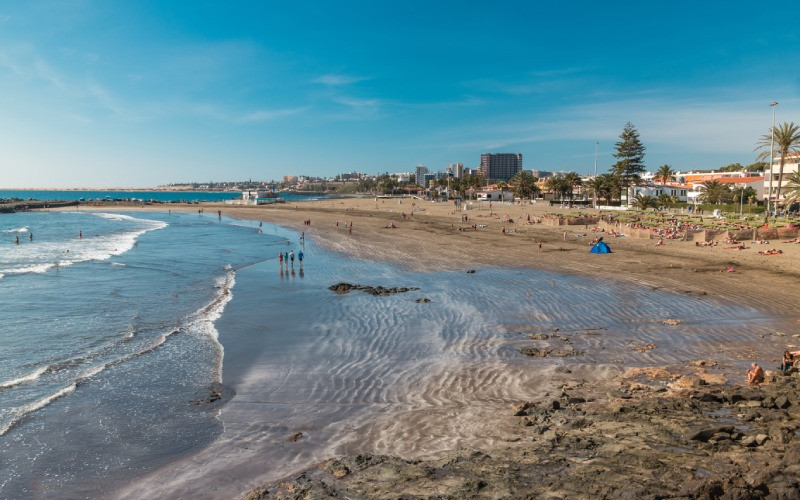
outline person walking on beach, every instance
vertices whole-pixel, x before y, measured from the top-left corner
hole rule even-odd
[[[289,253],[289,257],[291,262],[291,266],[293,270],[294,269],[294,265],[295,255],[293,251],[291,251]]]
[[[299,267],[302,269],[304,255],[302,251],[299,251],[298,254]]]
[[[281,252],[279,252],[279,264],[282,270],[283,264],[283,253]]]
[[[538,243],[538,253],[542,253],[542,242],[541,239]]]
[[[289,263],[289,259],[288,252],[284,252],[284,261],[288,270]]]
[[[567,239],[567,231],[565,230],[564,229],[563,236],[564,241],[568,240]]]

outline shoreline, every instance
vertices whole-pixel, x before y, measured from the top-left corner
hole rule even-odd
[[[558,273],[614,280],[619,283],[683,294],[706,296],[732,304],[745,302],[758,309],[782,314],[774,320],[784,332],[792,333],[797,328],[798,318],[788,307],[798,288],[795,275],[780,275],[780,268],[758,269],[739,262],[735,273],[722,273],[718,270],[727,263],[728,254],[719,249],[697,248],[670,241],[666,249],[676,249],[665,256],[663,250],[639,241],[621,239],[610,242],[615,253],[604,256],[590,255],[586,244],[569,229],[568,241],[563,241],[563,228],[534,226],[527,231],[504,237],[499,233],[499,225],[486,217],[477,220],[488,223],[486,230],[459,234],[449,228],[451,216],[443,205],[415,214],[414,221],[404,221],[396,211],[363,208],[370,200],[334,201],[345,206],[331,210],[319,205],[333,202],[299,202],[277,207],[232,207],[224,205],[203,204],[210,211],[222,210],[223,215],[243,219],[270,221],[306,234],[327,249],[378,262],[387,261],[402,268],[424,272],[439,270],[461,270],[485,266],[545,269]],[[616,390],[622,368],[602,377],[580,368],[569,375],[553,373],[555,386],[563,382],[579,391],[592,393]],[[514,426],[506,405],[496,405],[496,409],[483,411],[497,414],[497,425],[507,431]],[[336,221],[353,220],[353,235],[336,226]],[[364,470],[386,463],[401,466],[386,457],[372,460]],[[524,447],[515,445],[516,451],[509,451],[513,460],[523,461]],[[782,292],[776,299],[763,293],[771,287]],[[535,252],[535,240],[544,240],[544,253]],[[241,475],[230,479],[251,485],[249,479]],[[401,229],[386,229],[387,222],[393,222]],[[780,257],[795,259],[797,254],[788,252]],[[617,269],[622,267],[630,272],[621,277]],[[311,226],[303,226],[303,221],[311,218]],[[188,458],[185,465],[190,468],[194,459]],[[539,401],[530,408],[540,408],[543,402]],[[672,395],[686,394],[682,393],[669,389]],[[194,211],[195,207],[187,206],[184,211]],[[472,459],[460,458],[465,463],[472,463]],[[499,450],[504,447],[495,445],[490,449]],[[666,269],[670,275],[657,274]],[[349,469],[355,472],[357,467],[351,464]],[[786,342],[795,340],[787,334]],[[419,260],[420,253],[429,258]],[[681,377],[697,377],[696,373]],[[161,211],[156,207],[143,209]],[[658,255],[657,263],[651,256]]]

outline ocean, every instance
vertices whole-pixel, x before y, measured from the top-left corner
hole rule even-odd
[[[233,474],[267,481],[341,452],[365,450],[411,455],[488,442],[488,428],[455,425],[460,415],[534,398],[545,389],[541,374],[568,367],[603,373],[625,367],[681,363],[713,355],[726,375],[742,374],[749,356],[766,356],[780,348],[764,336],[775,327],[769,315],[744,305],[719,303],[710,298],[626,286],[595,279],[536,270],[481,268],[471,275],[462,271],[419,273],[394,264],[353,259],[299,240],[299,233],[270,224],[219,217],[215,214],[142,212],[115,214],[80,210],[18,213],[0,216],[0,450],[0,498],[73,497],[109,497],[124,491],[129,497],[227,497],[241,494],[244,483],[227,480]],[[341,280],[369,285],[420,287],[414,291],[382,297],[355,291],[340,296],[327,289]],[[574,349],[575,357],[530,358],[519,351],[532,345],[529,333],[548,333],[544,346]],[[305,252],[304,266],[279,266],[278,252]],[[676,327],[662,321],[678,317],[683,322]],[[295,443],[286,440],[295,433],[302,435]]]
[[[0,199],[13,199],[51,201],[58,200],[62,201],[81,200],[86,201],[112,199],[133,199],[166,203],[175,202],[222,202],[226,200],[242,198],[240,192],[175,191],[122,191],[100,190],[0,190]],[[288,201],[302,200],[322,197],[323,196],[297,194],[277,193],[280,197]]]

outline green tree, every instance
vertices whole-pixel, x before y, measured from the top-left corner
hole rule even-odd
[[[742,171],[746,168],[743,166],[737,162],[738,163],[733,163],[719,169],[720,172],[737,172]]]
[[[646,210],[649,208],[658,208],[659,204],[658,200],[653,196],[637,193],[631,201],[631,205],[635,208],[639,210]]]
[[[774,136],[774,153],[780,156],[778,177],[777,184],[777,189],[775,199],[777,204],[780,200],[783,177],[783,172],[786,159],[790,156],[800,154],[800,126],[790,123],[784,123],[776,127],[771,127],[770,132],[766,134],[758,141],[756,150],[765,149],[756,159],[766,159],[771,162],[770,155],[773,143],[773,134]],[[769,174],[772,175],[771,168]]]
[[[614,156],[618,160],[609,170],[619,178],[621,187],[626,189],[640,180],[640,174],[645,171],[645,166],[643,162],[646,148],[640,141],[638,131],[632,123],[628,122],[620,136],[620,140],[615,145],[616,152]]]
[[[768,163],[763,161],[757,161],[745,167],[745,171],[750,172],[764,172],[764,171],[768,165]]]
[[[513,187],[514,195],[522,199],[529,199],[533,197],[538,189],[536,183],[538,179],[528,172],[523,170],[516,174],[510,181]]]
[[[666,164],[660,166],[656,173],[655,178],[661,181],[662,186],[666,186],[666,183],[675,180],[675,173],[672,169],[670,165]]]
[[[550,192],[554,194],[559,193],[559,201],[563,202],[564,198],[566,194],[570,189],[570,185],[563,177],[557,176],[553,176],[548,178],[545,182],[545,188]]]
[[[587,181],[585,185],[588,191],[593,197],[593,205],[596,209],[598,205],[597,200],[601,195],[603,188],[603,180],[601,176],[595,176]]]
[[[702,183],[703,192],[700,196],[701,201],[705,203],[719,204],[731,202],[731,191],[728,185],[722,183],[716,180],[710,180]]]
[[[508,184],[504,181],[499,181],[496,183],[498,190],[499,188],[501,193],[500,197],[500,201],[504,201],[504,194],[505,192],[508,188]]]
[[[569,198],[570,206],[571,208],[574,197],[574,190],[582,185],[582,180],[579,174],[575,172],[567,172],[562,178],[567,187],[566,193]]]
[[[800,170],[790,173],[787,178],[788,182],[786,187],[785,198],[785,206],[788,208],[793,204],[800,201]]]

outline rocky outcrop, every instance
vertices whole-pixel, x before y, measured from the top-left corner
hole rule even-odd
[[[501,419],[513,419],[518,423],[515,435],[503,437],[502,444],[489,451],[462,449],[443,453],[438,459],[422,461],[367,454],[331,459],[291,477],[253,490],[246,498],[404,498],[436,496],[446,498],[800,498],[800,397],[800,377],[775,375],[766,386],[734,387],[718,384],[692,385],[696,377],[683,375],[666,382],[659,378],[650,385],[641,382],[641,372],[620,381],[618,388],[600,396],[594,382],[573,383],[556,396],[513,404]]]

